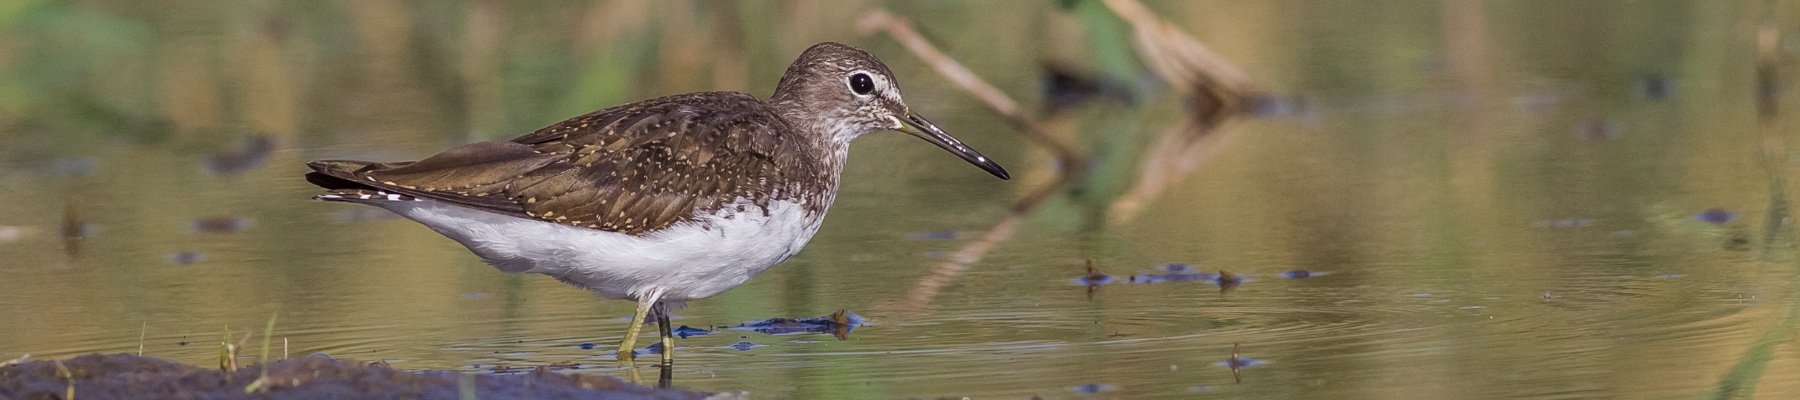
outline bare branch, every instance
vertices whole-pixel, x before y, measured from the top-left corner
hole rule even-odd
[[[1074,168],[1085,164],[1071,145],[1050,134],[1035,117],[1022,110],[1014,100],[982,79],[942,52],[916,32],[908,19],[896,16],[882,9],[876,9],[865,14],[859,21],[858,25],[860,33],[867,35],[880,31],[886,32],[943,76],[957,86],[983,102],[1003,116],[1027,138],[1051,151],[1056,157],[1064,161],[1064,172],[1080,172],[1083,168]]]

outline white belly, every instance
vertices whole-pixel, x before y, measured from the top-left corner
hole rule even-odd
[[[606,298],[634,300],[653,291],[662,291],[661,301],[678,302],[709,297],[740,285],[761,272],[799,252],[817,230],[824,214],[808,215],[803,205],[772,200],[766,213],[745,199],[741,199],[717,213],[638,236],[506,216],[428,201],[396,201],[373,203],[427,226],[467,247],[488,263],[505,272],[545,274],[592,291]],[[745,212],[735,212],[736,205],[744,205]]]

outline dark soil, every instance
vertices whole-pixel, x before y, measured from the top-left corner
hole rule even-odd
[[[55,361],[32,361],[0,368],[0,399],[65,399],[72,375],[75,399],[459,399],[464,394],[461,389],[462,371],[407,371],[353,361],[318,358],[285,359],[268,363],[268,379],[261,390],[247,394],[245,388],[261,376],[261,365],[251,365],[230,373],[155,358],[120,354],[91,354],[61,361],[69,374],[62,373]],[[632,384],[613,377],[552,372],[545,366],[517,375],[472,375],[475,397],[483,400],[516,399],[704,399],[713,394],[654,388]]]

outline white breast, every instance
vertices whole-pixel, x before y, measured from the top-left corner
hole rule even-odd
[[[800,251],[818,229],[824,213],[809,213],[802,204],[772,200],[766,212],[744,198],[718,212],[640,236],[576,227],[485,212],[428,201],[401,201],[373,203],[420,223],[459,242],[497,268],[509,273],[540,273],[589,289],[606,298],[635,299],[653,290],[663,291],[663,301],[678,302],[709,297],[733,288]]]

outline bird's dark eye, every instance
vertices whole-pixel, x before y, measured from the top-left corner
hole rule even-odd
[[[849,79],[850,88],[857,94],[864,95],[870,94],[874,89],[874,83],[871,77],[863,73],[858,73],[853,75]]]

